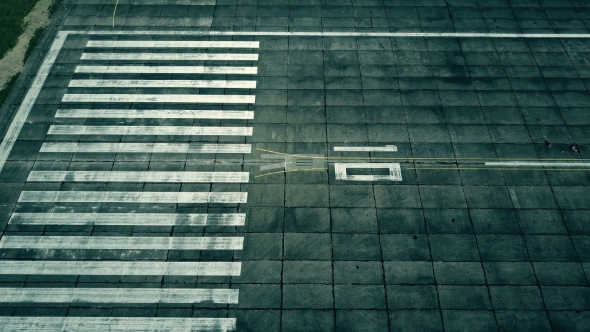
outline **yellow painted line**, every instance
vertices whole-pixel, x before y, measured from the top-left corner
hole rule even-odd
[[[536,170],[543,171],[589,171],[589,169],[583,169],[567,168],[563,169],[547,168],[533,168],[529,169],[519,168],[462,168],[442,167],[438,168],[422,167],[417,167],[415,168],[403,168],[409,170],[479,170],[510,171],[538,171]]]
[[[256,150],[276,154],[294,157],[299,157],[311,159],[342,160],[479,160],[483,161],[490,160],[496,161],[500,160],[515,161],[581,161],[590,161],[590,159],[584,159],[576,158],[578,159],[566,158],[547,159],[539,158],[534,159],[520,158],[421,158],[403,157],[391,158],[369,157],[323,157],[284,153],[260,148],[256,148]]]
[[[313,171],[315,171],[327,170],[327,168],[311,168],[309,169],[293,170],[281,171],[269,173],[261,174],[263,175],[254,176],[254,178],[277,174],[281,174],[293,172]]]
[[[117,0],[114,8],[112,20],[112,26],[114,29],[115,25],[115,17],[116,11],[119,1],[120,0]]]

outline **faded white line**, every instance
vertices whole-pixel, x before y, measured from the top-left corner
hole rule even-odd
[[[157,213],[13,213],[9,221],[10,224],[23,225],[107,225],[146,226],[244,226],[246,217],[245,213],[212,214],[179,214]]]
[[[51,125],[47,134],[52,135],[139,135],[189,135],[200,136],[204,135],[225,136],[252,136],[252,127],[221,127],[173,126],[87,126],[75,125],[71,126],[65,125]]]
[[[485,162],[485,166],[494,166],[517,167],[569,167],[586,168],[590,168],[590,163],[580,162],[539,162],[517,161],[513,161],[509,162]]]
[[[289,32],[281,31],[277,32],[269,31],[96,31],[70,30],[65,32],[73,34],[94,35],[148,35],[201,36],[289,36],[312,37],[424,37],[469,38],[590,38],[590,34],[569,34],[565,33],[561,34],[557,33],[553,34],[503,33],[459,33],[455,32],[441,33],[434,32],[430,33],[426,32],[318,32]]]
[[[108,202],[131,203],[247,203],[247,192],[113,192],[91,191],[22,191],[18,202]]]
[[[0,144],[0,172],[1,172],[11,150],[20,133],[21,130],[36,100],[55,61],[68,35],[66,32],[58,32],[58,33],[37,73],[20,106],[4,138]]]
[[[201,303],[206,302],[218,304],[236,304],[238,301],[238,289],[219,289],[163,288],[159,289],[143,288],[0,288],[0,303],[7,303],[121,303],[168,303],[172,304],[185,303]]]
[[[104,236],[17,236],[4,235],[0,241],[0,248],[7,249],[78,249],[87,250],[91,249],[114,250],[242,250],[243,246],[243,237],[126,237]]]
[[[88,40],[86,47],[91,48],[259,48],[259,41],[123,41],[119,40],[115,41],[107,40]]]
[[[64,94],[62,102],[79,103],[192,103],[240,104],[254,104],[255,100],[255,95],[195,95],[159,94]]]
[[[222,66],[158,66],[137,65],[133,66],[76,66],[75,73],[113,74],[216,74],[227,75],[231,74],[244,75],[253,75],[257,74],[257,67]]]
[[[213,144],[191,143],[89,143],[57,143],[45,142],[41,147],[40,152],[43,153],[206,153],[215,154],[219,153],[240,154],[247,154],[251,153],[251,144]]]
[[[152,60],[153,61],[258,61],[258,54],[221,53],[213,54],[215,53],[83,53],[80,60],[106,60],[110,61],[115,60],[148,61]]]
[[[27,260],[21,261],[3,260],[0,266],[0,274],[7,275],[122,275],[148,275],[152,276],[157,275],[194,276],[240,276],[241,270],[241,262],[133,262],[123,261],[119,262],[107,261],[35,261]]]
[[[25,331],[44,332],[69,332],[73,331],[82,332],[111,331],[131,331],[135,332],[156,331],[170,331],[174,332],[191,331],[215,331],[224,332],[236,329],[236,318],[179,318],[145,317],[54,317],[50,316],[34,317],[16,317],[4,316],[0,318],[0,330],[7,332]]]
[[[249,172],[191,172],[141,171],[30,171],[27,181],[34,182],[134,182],[191,183],[205,182],[206,183],[247,183],[249,180]]]
[[[70,81],[68,87],[75,88],[209,88],[232,89],[256,89],[256,81],[214,80],[99,80],[85,79],[77,80],[75,79]]]
[[[254,119],[254,111],[237,111],[197,110],[150,110],[128,109],[59,109],[54,117],[59,118],[179,118],[202,119]]]
[[[352,147],[354,146],[343,147],[345,146],[340,147],[338,146],[334,147],[334,151],[341,152],[396,152],[398,151],[396,146],[394,145],[387,145],[383,147],[373,146],[360,146]]]

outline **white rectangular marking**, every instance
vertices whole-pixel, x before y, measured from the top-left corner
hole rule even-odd
[[[336,180],[361,181],[402,181],[401,169],[399,163],[334,163]],[[347,175],[347,168],[368,169],[384,168],[389,170],[389,175]]]
[[[86,47],[91,48],[259,48],[259,41],[146,41],[123,41],[119,40],[115,41],[107,40],[88,40]]]
[[[136,65],[134,66],[76,66],[75,73],[113,74],[218,74],[227,75],[232,74],[257,75],[257,67],[222,66],[158,66]]]
[[[59,118],[179,118],[202,119],[254,119],[254,111],[232,111],[202,110],[150,110],[128,109],[59,109],[54,117]]]
[[[22,191],[18,202],[108,202],[131,203],[247,203],[247,192],[111,192],[89,191]]]
[[[241,263],[237,262],[133,262],[123,261],[119,262],[105,261],[32,261],[28,260],[22,261],[3,260],[0,266],[0,274],[5,275],[116,275],[148,275],[152,276],[157,275],[192,276],[240,276],[241,270]]]
[[[157,61],[258,61],[258,54],[221,53],[213,54],[215,53],[83,53],[80,60],[117,60],[148,61],[152,60]]]
[[[346,147],[340,147],[338,146],[334,147],[334,151],[345,152],[396,152],[398,151],[396,146],[394,145],[386,145],[385,147],[369,146]]]
[[[245,226],[246,213],[212,214],[189,214],[145,213],[12,213],[9,223],[20,225],[112,225],[141,226]]]
[[[215,127],[179,126],[107,126],[57,125],[51,125],[47,134],[52,135],[136,135],[140,136],[145,135],[187,135],[200,136],[204,135],[223,136],[252,136],[252,127]]]
[[[243,237],[126,237],[104,236],[16,236],[4,235],[0,241],[0,248],[7,249],[78,249],[87,250],[92,249],[115,250],[242,250],[243,246]]]
[[[590,163],[580,162],[539,162],[517,161],[510,162],[485,162],[485,166],[496,166],[519,167],[565,167],[586,168],[590,168]]]
[[[193,182],[232,183],[247,183],[249,179],[249,172],[176,172],[154,171],[143,172],[133,171],[30,171],[27,181],[36,182],[162,182],[167,183],[184,182],[189,183]]]
[[[189,304],[194,303],[211,302],[217,304],[234,304],[238,302],[238,289],[214,289],[164,288],[160,289],[142,288],[0,288],[2,295],[0,298],[0,303],[74,303],[78,302],[87,303],[168,303],[172,304],[185,303]]]
[[[256,81],[236,80],[104,80],[82,79],[75,79],[70,81],[68,87],[75,88],[208,88],[231,89],[256,89]]]
[[[18,317],[2,316],[0,319],[0,330],[7,332],[27,331],[40,332],[70,332],[125,331],[134,332],[157,331],[183,332],[190,331],[216,331],[221,332],[232,331],[236,329],[236,318],[173,318],[151,317],[54,317],[50,316],[36,317]]]
[[[46,143],[42,144],[40,151],[42,153],[137,153],[209,153],[213,154],[222,153],[248,154],[251,153],[251,144],[213,144],[191,143]]]
[[[164,94],[64,94],[61,102],[84,103],[197,103],[240,104],[254,104],[255,100],[255,95],[186,95]]]

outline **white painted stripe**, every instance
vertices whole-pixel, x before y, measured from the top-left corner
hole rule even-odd
[[[118,1],[119,5],[125,4],[126,5],[134,4],[135,5],[162,5],[163,3],[166,5],[180,5],[203,6],[213,6],[216,4],[216,0],[122,0]],[[94,4],[101,5],[108,4],[110,0],[74,0],[71,4],[78,4],[83,5]]]
[[[214,183],[247,183],[249,180],[249,172],[191,172],[141,171],[30,171],[27,181],[36,182],[155,182],[174,183],[178,182],[183,183],[199,182]]]
[[[259,56],[256,54],[223,53],[213,54],[215,53],[83,53],[80,60],[129,60],[148,61],[152,60],[159,61],[257,61]]]
[[[485,166],[496,166],[519,167],[567,167],[586,168],[590,168],[590,163],[580,162],[539,162],[517,161],[510,162],[485,162]]]
[[[75,302],[90,303],[169,303],[173,304],[184,303],[199,303],[206,302],[218,304],[236,304],[238,301],[238,289],[216,289],[164,288],[160,289],[142,288],[0,288],[0,303],[71,303]]]
[[[43,86],[52,66],[60,51],[69,33],[59,32],[58,33],[37,73],[19,108],[8,129],[4,138],[0,144],[0,173],[14,144],[17,139],[24,124]]]
[[[99,80],[83,79],[81,80],[71,80],[68,87],[77,88],[154,88],[209,88],[232,89],[256,89],[256,81],[218,80]]]
[[[127,331],[132,332],[159,331],[182,332],[193,331],[197,332],[204,331],[216,331],[221,332],[232,331],[236,329],[236,318],[173,318],[151,317],[53,317],[49,316],[37,317],[18,317],[2,316],[0,319],[0,330],[7,332],[27,331],[40,332],[68,332]]]
[[[7,249],[78,249],[129,250],[242,250],[243,246],[243,237],[138,237],[88,236],[16,236],[4,235],[0,241],[0,248]]]
[[[76,66],[75,73],[115,74],[223,74],[221,75],[238,74],[253,75],[257,74],[257,67],[220,66],[156,66],[137,65],[133,66]]]
[[[228,103],[244,103],[254,104],[255,100],[255,95],[195,95],[155,94],[64,94],[61,102],[86,103],[217,103],[221,104]]]
[[[47,134],[52,135],[139,135],[189,135],[200,136],[204,135],[225,136],[252,136],[252,127],[221,127],[173,126],[107,126],[57,125],[51,125]]]
[[[212,144],[190,143],[46,143],[41,146],[40,152],[45,153],[62,153],[66,152],[81,153],[216,153],[247,154],[251,153],[251,144]]]
[[[180,118],[203,119],[254,119],[254,111],[228,111],[206,110],[149,110],[127,109],[59,109],[54,117],[59,118]]]
[[[246,213],[212,214],[177,214],[155,213],[47,213],[12,213],[9,223],[20,225],[112,225],[141,226],[245,226]]]
[[[247,192],[110,192],[88,191],[22,191],[18,202],[108,202],[131,203],[246,203],[247,199]]]
[[[0,274],[5,275],[32,275],[36,274],[41,275],[151,275],[200,276],[240,276],[241,270],[241,263],[237,262],[133,262],[123,261],[119,262],[107,261],[32,261],[28,260],[22,261],[3,260],[0,266]]]
[[[590,34],[561,34],[557,33],[553,34],[487,33],[462,33],[448,32],[449,33],[406,32],[316,32],[254,31],[95,31],[72,30],[64,32],[73,34],[92,35],[148,35],[201,36],[304,36],[339,37],[439,37],[462,38],[590,38]]]
[[[84,103],[205,103],[234,104],[238,103],[243,104],[254,104],[255,100],[255,95],[186,95],[164,94],[64,94],[61,102]]]
[[[396,152],[398,151],[396,146],[394,145],[386,145],[385,147],[369,146],[346,147],[334,147],[334,151],[345,152]]]
[[[119,40],[115,41],[109,40],[89,40],[86,47],[91,48],[259,48],[259,41],[123,41]]]

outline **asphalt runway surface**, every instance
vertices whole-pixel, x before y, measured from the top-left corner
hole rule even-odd
[[[337,0],[120,0],[71,0],[57,19],[25,75],[30,78],[14,92],[16,102],[2,109],[10,113],[0,150],[0,330],[71,331],[586,331],[590,325],[590,3],[585,1],[517,0]]]

